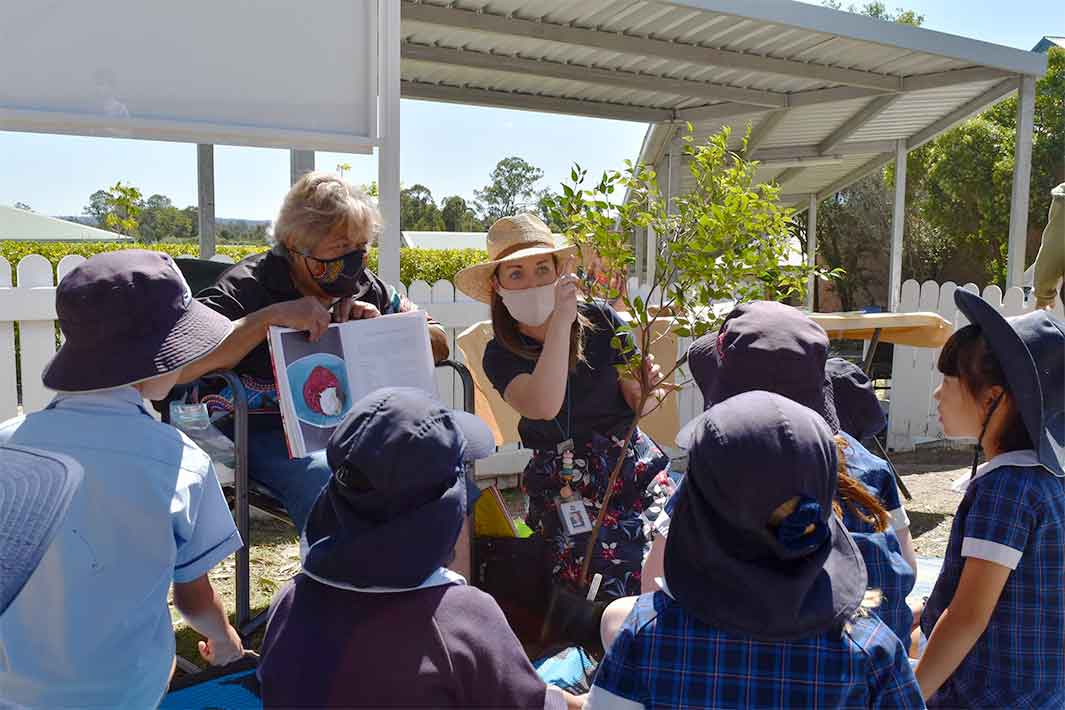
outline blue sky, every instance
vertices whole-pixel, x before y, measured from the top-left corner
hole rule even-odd
[[[429,187],[437,200],[456,193],[470,200],[475,189],[483,186],[498,159],[518,154],[544,171],[544,185],[555,185],[567,177],[574,160],[595,173],[622,166],[622,160],[636,158],[646,126],[642,124],[416,101],[403,101],[401,178],[405,186],[420,183]],[[136,185],[147,195],[161,193],[170,196],[178,207],[196,203],[196,147],[185,144],[4,132],[0,131],[0,205],[22,201],[44,214],[79,214],[93,191],[120,180]],[[1059,0],[887,0],[887,6],[912,9],[924,15],[927,28],[1028,50],[1045,34],[1065,35],[1065,13]],[[288,152],[278,150],[218,146],[215,158],[217,216],[272,220],[288,184]],[[342,161],[353,165],[348,178],[357,183],[377,178],[376,157],[319,152],[316,158],[317,168],[331,171]]]

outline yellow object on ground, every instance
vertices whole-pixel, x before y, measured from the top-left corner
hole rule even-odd
[[[474,534],[479,537],[519,537],[518,532],[497,487],[493,485],[482,492],[474,507]]]

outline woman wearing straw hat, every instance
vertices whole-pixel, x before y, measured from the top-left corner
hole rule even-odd
[[[578,278],[573,272],[577,248],[556,246],[549,228],[534,215],[522,214],[499,219],[489,230],[487,240],[488,261],[459,271],[455,280],[459,290],[491,306],[494,337],[488,344],[482,361],[485,374],[507,403],[521,415],[519,434],[524,446],[535,452],[523,475],[530,502],[527,523],[549,540],[551,571],[555,581],[584,595],[578,587],[586,544],[606,492],[608,478],[622,446],[626,458],[599,535],[588,575],[601,574],[600,600],[639,593],[641,564],[654,533],[653,518],[669,496],[668,457],[638,428],[628,442],[621,440],[632,420],[639,393],[638,384],[619,377],[616,367],[623,357],[611,342],[620,319],[610,305],[578,299]],[[652,382],[659,382],[662,374],[649,358],[644,360]]]

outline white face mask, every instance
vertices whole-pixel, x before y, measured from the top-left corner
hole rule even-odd
[[[517,321],[528,326],[537,327],[546,322],[553,312],[555,305],[555,282],[546,285],[532,288],[515,290],[498,288],[498,292],[506,308]]]

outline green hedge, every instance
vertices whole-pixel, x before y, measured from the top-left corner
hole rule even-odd
[[[40,254],[50,261],[54,269],[63,257],[72,254],[88,257],[98,253],[131,248],[140,248],[161,251],[174,256],[197,256],[199,244],[191,242],[157,243],[148,244],[132,243],[0,241],[0,256],[6,259],[11,266],[13,280],[16,266],[23,257],[30,254]],[[473,249],[439,250],[402,248],[400,259],[401,280],[408,285],[415,280],[422,280],[431,284],[438,280],[453,280],[454,274],[466,266],[480,262],[486,258],[485,251]],[[268,249],[265,245],[224,245],[217,246],[217,251],[237,261],[250,255]],[[371,248],[368,260],[370,269],[377,270],[377,248]]]

